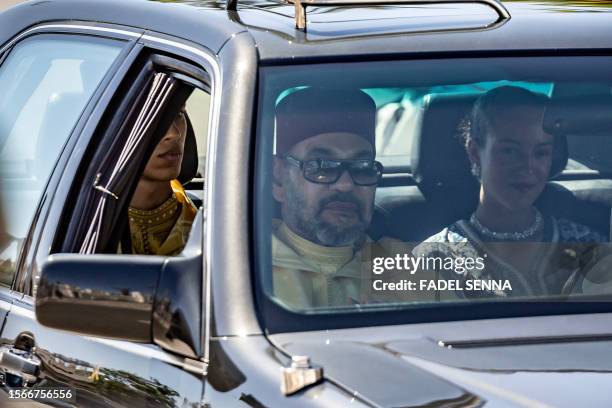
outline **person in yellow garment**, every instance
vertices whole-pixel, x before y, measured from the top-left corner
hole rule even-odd
[[[197,209],[193,203],[186,194],[180,182],[176,179],[180,173],[187,130],[187,119],[185,110],[181,110],[166,133],[159,142],[148,161],[131,200],[128,211],[131,243],[131,252],[135,254],[176,255],[181,252],[186,243]]]
[[[286,306],[296,309],[307,309],[319,307],[344,306],[382,301],[372,290],[372,270],[370,261],[380,242],[375,244],[366,234],[373,215],[375,192],[382,175],[383,165],[375,160],[375,103],[367,94],[359,90],[328,90],[317,87],[293,92],[280,101],[276,108],[276,147],[273,169],[274,180],[273,195],[280,207],[280,219],[273,219],[272,253],[273,261],[273,290],[275,298]]]

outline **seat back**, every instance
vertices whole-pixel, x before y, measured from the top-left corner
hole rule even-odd
[[[470,171],[470,164],[459,129],[460,124],[469,114],[476,99],[475,94],[459,95],[430,95],[425,99],[421,132],[414,138],[412,150],[411,164],[413,176],[417,184],[427,201],[429,211],[434,213],[437,220],[436,228],[445,226],[457,220],[468,216],[476,207],[478,200],[479,184]]]

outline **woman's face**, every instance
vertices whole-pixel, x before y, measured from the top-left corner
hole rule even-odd
[[[481,168],[481,199],[483,203],[499,206],[508,211],[516,211],[530,208],[543,190],[548,179],[552,162],[553,144],[553,136],[543,131],[541,124],[541,112],[533,108],[520,108],[505,120],[492,126],[484,141],[484,146],[479,146],[472,142],[467,146],[472,162],[477,162]]]

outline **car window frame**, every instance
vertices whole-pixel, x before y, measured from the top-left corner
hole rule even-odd
[[[142,50],[147,47],[157,52],[175,57],[180,57],[196,67],[203,69],[211,75],[210,87],[207,91],[210,95],[209,118],[206,145],[207,159],[204,177],[212,173],[217,141],[220,110],[222,81],[221,76],[221,65],[215,52],[208,49],[204,46],[158,33],[147,32],[143,30],[135,32],[134,28],[108,24],[103,27],[112,27],[112,32],[134,38],[131,42],[132,46],[110,80],[108,88],[93,96],[74,131],[78,136],[72,145],[62,155],[62,166],[57,166],[52,176],[55,180],[47,185],[45,192],[53,193],[53,199],[47,201],[43,207],[45,215],[40,217],[39,222],[31,227],[33,245],[27,255],[26,264],[28,268],[21,271],[20,279],[24,284],[20,291],[16,291],[14,286],[6,296],[0,289],[0,303],[6,298],[16,313],[26,315],[35,320],[34,310],[35,298],[29,287],[33,273],[40,273],[41,266],[48,258],[52,244],[55,239],[63,205],[70,192],[70,185],[58,182],[63,176],[71,181],[80,167],[84,151],[95,136],[100,119],[107,110],[98,107],[108,103],[115,97],[116,90]],[[203,267],[207,277],[204,282],[201,326],[205,334],[203,339],[204,361],[209,361],[210,329],[211,325],[210,290],[210,271],[208,262],[210,251],[210,239],[197,244],[201,251],[194,247],[195,240],[190,239],[184,251],[201,256]],[[126,344],[142,353],[154,352],[159,357],[175,360],[176,356],[153,344],[139,344],[125,341]],[[213,186],[209,185],[207,189],[203,205],[204,218],[200,213],[196,219],[206,219],[212,208]],[[83,26],[82,22],[71,22],[62,28],[80,34]],[[202,237],[211,235],[210,222],[200,222]],[[96,31],[101,24],[95,23],[85,29]],[[194,364],[179,361],[178,365],[189,368]],[[70,23],[78,27],[70,27]]]
[[[0,66],[2,65],[9,54],[13,47],[14,46],[12,46],[7,49],[3,51],[0,51]]]
[[[218,134],[222,87],[222,68],[217,54],[204,46],[160,33],[142,31],[133,42],[133,46],[127,54],[125,60],[116,71],[110,83],[113,89],[101,94],[101,100],[89,107],[90,120],[84,122],[78,129],[82,134],[73,148],[73,152],[79,152],[65,166],[62,173],[56,168],[54,176],[60,177],[64,175],[71,180],[79,169],[84,151],[96,133],[98,124],[106,109],[96,108],[110,102],[123,78],[146,47],[152,52],[185,60],[208,73],[210,79],[208,92],[210,96],[209,116],[206,145],[206,161],[203,175],[207,182],[203,205],[204,219],[210,219],[213,207],[214,187],[213,178]],[[28,253],[26,263],[30,267],[22,271],[20,278],[23,284],[18,291],[13,291],[12,296],[18,299],[23,307],[33,311],[36,296],[31,290],[30,283],[34,274],[39,276],[41,266],[47,259],[56,236],[62,215],[63,204],[70,193],[70,185],[62,185],[56,180],[55,185],[49,185],[47,189],[55,189],[53,200],[46,204],[46,215],[42,222],[37,223],[33,241],[39,244]],[[202,329],[206,335],[203,341],[204,356],[208,359],[211,330],[211,269],[210,262],[211,246],[212,222],[202,222],[202,246],[203,268],[205,273],[202,308],[203,312]],[[134,32],[134,28],[115,25],[107,25],[114,32],[123,33],[123,29],[131,36]],[[83,25],[77,22],[75,30],[82,29]]]
[[[70,160],[72,153],[81,147],[83,139],[87,139],[85,128],[91,123],[95,116],[95,108],[102,100],[117,73],[129,58],[142,34],[134,30],[123,33],[113,29],[106,24],[99,28],[85,23],[76,23],[72,25],[54,24],[43,24],[30,28],[14,37],[0,49],[0,54],[3,62],[15,46],[25,40],[38,36],[57,35],[78,38],[82,41],[88,37],[113,40],[118,44],[124,43],[119,52],[81,112],[64,144],[42,191],[38,204],[21,249],[16,266],[16,270],[11,287],[2,287],[0,290],[8,291],[12,297],[21,298],[30,290],[29,279],[32,269],[37,266],[35,256],[40,246],[44,245],[43,232],[49,212],[51,203],[61,181],[61,176]]]
[[[89,187],[96,173],[106,179],[116,164],[115,157],[107,155],[110,148],[125,151],[126,146],[121,144],[120,138],[126,137],[131,128],[124,129],[125,124],[129,122],[134,115],[134,103],[139,104],[144,101],[144,94],[154,78],[161,74],[166,78],[176,84],[175,89],[164,104],[164,109],[154,116],[154,122],[167,116],[166,110],[178,95],[184,95],[186,87],[210,92],[210,77],[207,72],[177,59],[162,55],[148,49],[143,49],[138,61],[133,65],[135,80],[124,79],[130,83],[118,98],[122,98],[118,106],[106,108],[110,119],[108,126],[103,126],[99,131],[95,148],[90,161],[82,169],[84,185],[82,181],[68,199],[76,205],[67,209],[61,221],[68,228],[63,237],[58,236],[52,248],[52,252],[73,253],[95,253],[113,251],[117,248],[119,243],[116,232],[102,234],[98,237],[109,243],[86,251],[82,249],[83,227],[94,221],[89,219],[95,205],[100,203],[105,198]],[[109,223],[108,217],[117,217],[129,203],[125,191],[116,191],[118,199],[108,201],[104,211],[103,225]],[[138,143],[140,148],[144,148],[145,159],[147,150],[153,150],[152,146],[146,138],[153,138],[160,132],[153,127],[144,134],[145,139]],[[129,189],[136,181],[136,175],[131,172],[123,170],[117,180],[121,183],[120,179],[130,180],[125,188]],[[129,160],[135,160],[143,168],[147,160],[137,158],[138,154]],[[122,225],[111,222],[114,228]],[[139,107],[136,113],[141,112]],[[124,98],[130,98],[129,102]],[[119,207],[114,206],[117,202]],[[106,187],[111,190],[115,188]]]
[[[255,197],[253,206],[254,230],[254,291],[257,307],[256,312],[262,327],[270,334],[390,325],[428,323],[518,317],[544,316],[566,314],[609,313],[612,309],[612,302],[599,299],[587,300],[576,299],[569,301],[551,299],[544,302],[524,301],[505,301],[488,299],[484,302],[450,302],[414,304],[402,303],[397,307],[391,303],[365,308],[334,308],[315,310],[293,310],[272,299],[269,291],[271,287],[271,272],[269,279],[262,279],[262,271],[273,266],[268,254],[272,252],[271,228],[268,224],[272,216],[271,206],[264,203],[265,198]],[[265,183],[272,183],[261,175],[269,171],[262,154],[272,152],[273,138],[261,137],[266,126],[262,124],[264,116],[265,69],[283,67],[290,71],[291,63],[281,61],[265,65],[259,73],[255,145],[256,149],[254,191],[272,191]],[[443,58],[434,55],[435,59],[449,60],[458,59],[469,59],[480,61],[489,58],[515,58],[526,59],[543,57],[558,58],[570,58],[577,55],[571,53],[557,54],[546,52],[535,55],[523,51],[471,54],[460,52],[446,54]],[[385,187],[395,186],[398,182],[408,181],[410,186],[414,183],[411,172],[394,174],[396,170],[405,171],[405,167],[383,174],[383,183]],[[295,65],[312,66],[330,64],[352,64],[362,62],[356,58],[336,59],[314,58],[304,62],[298,61]],[[432,59],[431,52],[417,55],[398,55],[388,59],[375,57],[366,61],[424,61]],[[592,50],[586,50],[577,57],[598,57],[602,55]],[[553,180],[573,179],[577,175],[563,174]],[[611,57],[608,52],[604,57]]]

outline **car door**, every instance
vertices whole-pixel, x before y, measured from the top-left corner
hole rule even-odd
[[[58,404],[75,404],[79,406],[199,406],[202,389],[201,376],[184,370],[185,360],[152,345],[89,337],[44,327],[37,322],[34,310],[35,281],[31,278],[51,251],[52,241],[66,232],[57,222],[74,181],[79,179],[79,163],[91,160],[91,146],[99,126],[107,126],[109,106],[115,106],[129,87],[130,73],[138,62],[143,50],[140,33],[125,29],[74,24],[41,26],[3,48],[0,83],[7,92],[0,96],[0,124],[3,128],[0,155],[2,186],[2,205],[8,240],[3,246],[0,297],[0,309],[5,320],[1,335],[0,384],[3,390],[0,406],[17,399]],[[42,394],[14,394],[19,389],[42,389],[61,390],[43,401]]]

